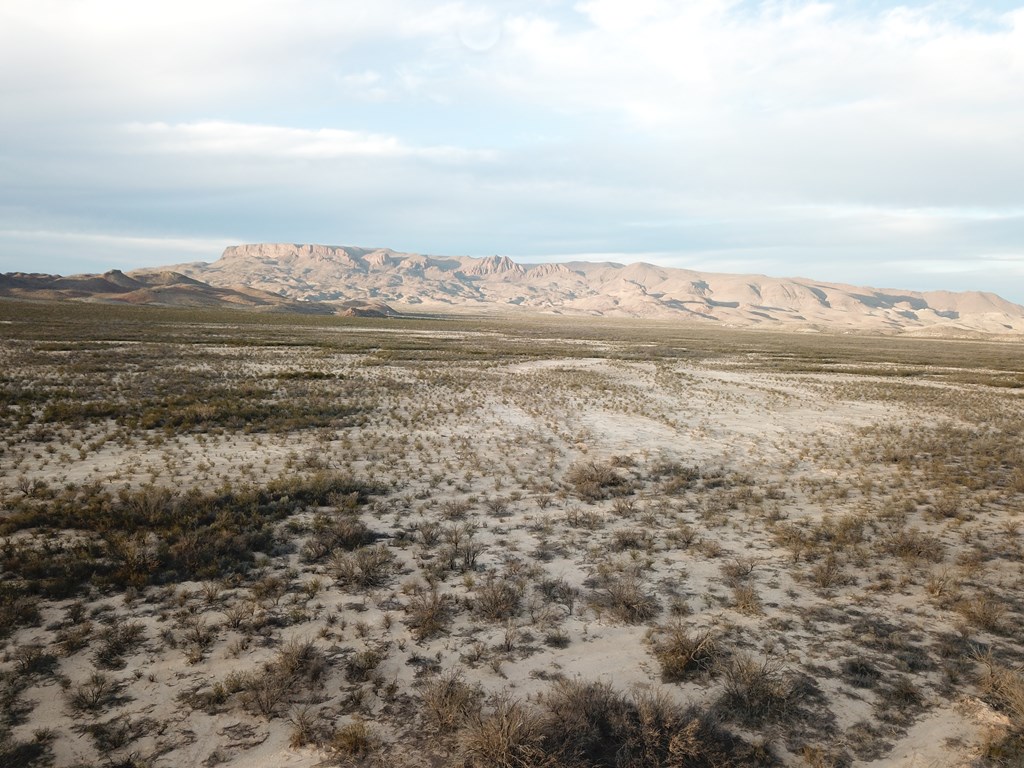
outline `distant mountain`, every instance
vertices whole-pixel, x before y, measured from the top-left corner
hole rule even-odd
[[[501,255],[484,258],[431,256],[360,247],[282,244],[229,246],[217,262],[176,265],[170,269],[214,286],[244,286],[302,302],[378,301],[399,310],[465,312],[534,312],[701,320],[736,327],[903,333],[951,336],[1024,333],[1024,308],[989,292],[922,292],[858,287],[804,279],[699,272],[640,264],[573,262],[557,264],[521,264]],[[131,273],[134,279],[144,280],[149,273],[145,270]]]
[[[281,311],[332,314],[338,309],[334,306],[301,301],[246,286],[225,287],[212,285],[176,272],[165,270],[126,274],[116,269],[100,275],[79,275],[66,277],[42,274],[10,273],[0,275],[0,296],[29,299],[72,300],[95,302],[156,305],[182,307],[226,307],[268,311]]]

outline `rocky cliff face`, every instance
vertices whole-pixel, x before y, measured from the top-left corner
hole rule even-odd
[[[279,244],[230,246],[217,262],[177,265],[173,270],[216,286],[244,285],[297,300],[339,302],[368,299],[385,302],[398,309],[492,312],[529,310],[555,313],[693,319],[737,326],[965,335],[975,332],[1007,334],[1024,333],[1024,309],[991,293],[918,292],[857,287],[802,279],[785,279],[762,276],[706,273],[641,264],[625,265],[610,263],[519,264],[507,257],[439,257],[346,246]]]

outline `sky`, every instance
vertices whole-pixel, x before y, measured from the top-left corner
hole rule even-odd
[[[69,274],[217,259],[227,244],[289,242],[379,247],[439,255],[507,255],[525,263],[579,259],[650,263],[709,271],[754,273],[908,289],[989,290],[1024,304],[1024,1],[907,3],[708,0],[526,0],[483,2],[412,0],[3,0],[0,4],[0,270]]]

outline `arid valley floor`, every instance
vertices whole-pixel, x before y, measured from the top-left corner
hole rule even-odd
[[[747,766],[1018,766],[1024,764],[1024,348],[1020,343],[770,333],[652,322],[543,318],[358,319],[0,301],[0,645],[0,766]]]

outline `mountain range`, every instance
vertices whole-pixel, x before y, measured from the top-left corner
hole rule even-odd
[[[1021,336],[1024,332],[1024,308],[989,292],[914,291],[860,287],[806,279],[703,272],[638,263],[626,265],[610,262],[519,263],[507,257],[432,256],[375,248],[305,244],[252,244],[227,247],[219,260],[96,275],[61,276],[17,273],[0,274],[0,296],[181,306],[238,307],[254,310],[380,316],[401,313],[538,313],[709,322],[725,326],[812,331],[887,333],[953,337]]]
[[[219,261],[176,265],[171,269],[215,286],[244,285],[298,301],[315,302],[376,301],[403,312],[533,312],[707,321],[729,326],[900,333],[955,336],[1024,333],[1024,308],[991,293],[936,291],[923,292],[860,287],[803,279],[703,272],[637,263],[626,265],[608,262],[518,263],[507,257],[432,256],[397,252],[389,249],[303,244],[256,244],[227,247]]]

